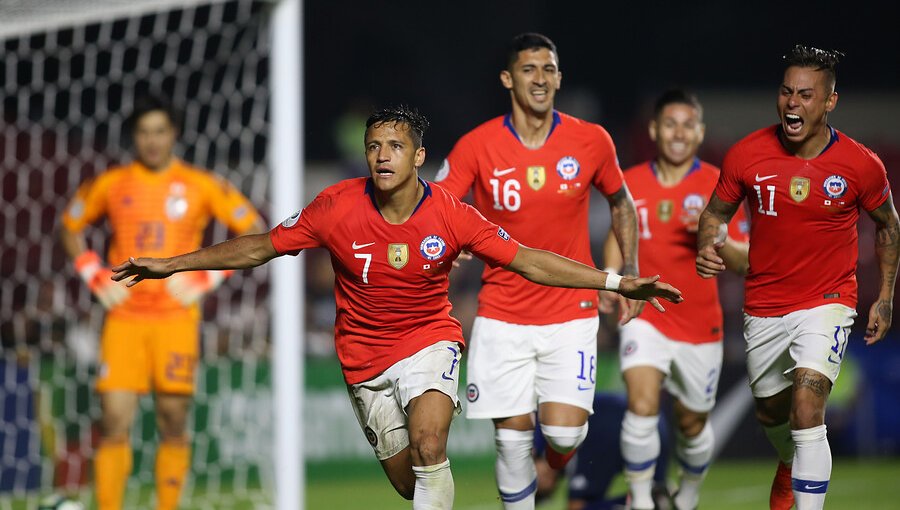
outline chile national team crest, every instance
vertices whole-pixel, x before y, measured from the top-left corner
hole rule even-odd
[[[429,235],[420,243],[420,251],[423,257],[429,260],[436,260],[442,257],[446,251],[446,243],[442,238],[436,235]]]
[[[573,157],[569,156],[565,156],[558,161],[556,168],[559,175],[565,180],[574,180],[578,175],[580,171],[580,163]]]
[[[825,192],[828,197],[832,199],[837,199],[843,197],[848,188],[846,180],[841,175],[831,175],[824,181],[823,186]]]

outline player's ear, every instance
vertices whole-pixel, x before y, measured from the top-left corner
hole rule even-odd
[[[826,101],[825,110],[829,113],[835,109],[838,99],[838,94],[836,91],[831,93],[831,94]]]
[[[655,143],[657,140],[657,129],[658,125],[656,119],[652,119],[648,125],[648,130],[649,138]]]
[[[416,150],[415,161],[415,167],[421,167],[424,163],[426,156],[426,151],[424,145]]]
[[[697,143],[698,145],[702,144],[705,138],[705,127],[706,129],[705,123],[700,122],[698,125],[699,138]]]
[[[511,73],[505,69],[500,72],[499,78],[502,84],[506,89],[511,90],[513,87],[513,82]]]

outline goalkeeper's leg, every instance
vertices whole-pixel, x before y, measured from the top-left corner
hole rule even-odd
[[[156,457],[155,474],[157,493],[157,510],[174,510],[177,506],[190,465],[190,445],[186,431],[187,416],[190,406],[192,397],[188,395],[166,394],[157,394],[156,399],[156,412],[157,424],[160,435],[160,443]]]
[[[97,503],[99,510],[120,510],[123,506],[124,492],[132,467],[132,452],[130,444],[129,433],[137,407],[138,397],[134,392],[120,391],[110,391],[100,395],[102,417],[101,418],[101,435],[94,462]]]

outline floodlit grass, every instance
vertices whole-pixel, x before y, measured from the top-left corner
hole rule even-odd
[[[380,510],[409,509],[412,505],[394,492],[375,459],[370,462],[349,464],[327,463],[310,464],[307,468],[306,510]],[[856,459],[836,458],[825,508],[831,510],[891,510],[900,508],[900,458],[880,459]],[[774,459],[741,461],[720,461],[713,465],[702,492],[700,509],[757,510],[768,508],[768,493],[775,465]],[[501,510],[501,506],[494,485],[492,458],[451,460],[456,488],[455,510]],[[203,497],[204,488],[197,486],[191,499],[196,503],[181,505],[183,510],[231,509],[236,510],[271,510],[273,498],[253,495]],[[30,501],[16,500],[0,495],[0,510],[34,510],[37,498]],[[563,491],[558,491],[554,498],[538,506],[540,510],[561,510],[565,508]],[[150,508],[152,487],[140,488],[139,508]],[[613,485],[612,491],[624,492],[624,483],[619,479]],[[83,501],[91,499],[85,492]]]

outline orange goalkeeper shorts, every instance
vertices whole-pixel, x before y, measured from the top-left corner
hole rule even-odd
[[[97,392],[128,391],[145,394],[152,388],[156,393],[192,394],[194,390],[195,371],[198,359],[199,343],[199,321],[192,317],[149,319],[124,318],[107,315],[101,338],[100,366],[96,386]]]

